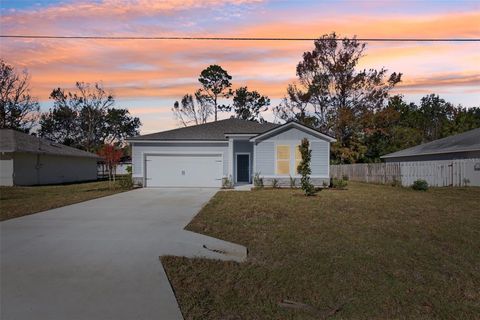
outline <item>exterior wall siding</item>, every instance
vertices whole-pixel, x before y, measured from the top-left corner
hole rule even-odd
[[[13,186],[13,168],[14,162],[13,157],[11,153],[7,153],[5,154],[0,154],[0,185],[3,186]]]
[[[138,143],[132,142],[132,165],[134,181],[139,182],[141,177],[141,182],[143,182],[144,170],[143,166],[144,164],[144,154],[153,153],[169,152],[170,153],[174,152],[183,153],[193,152],[198,153],[202,152],[209,153],[219,153],[223,154],[223,173],[226,177],[228,174],[228,161],[230,161],[228,154],[228,142],[222,143],[148,143]]]
[[[311,176],[317,178],[329,178],[330,144],[329,142],[318,138],[308,133],[298,129],[292,128],[257,143],[255,150],[256,150],[255,161],[256,172],[260,172],[261,176],[280,178],[282,177],[287,179],[289,186],[289,177],[281,176],[276,176],[276,145],[290,145],[290,167],[292,172],[295,172],[295,147],[298,146],[303,138],[307,138],[310,142],[310,147],[312,151],[312,155],[311,166],[312,172]],[[291,174],[295,177],[299,177],[299,175]],[[319,181],[319,185],[322,185],[323,181]]]
[[[57,156],[25,153],[15,153],[13,157],[14,158],[13,181],[14,185],[58,184],[71,182],[90,181],[97,179],[97,159],[93,158]]]

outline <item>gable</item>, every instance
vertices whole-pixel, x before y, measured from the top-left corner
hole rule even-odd
[[[258,139],[257,142],[264,141],[271,141],[292,140],[299,141],[305,138],[311,141],[323,141],[328,143],[333,139],[320,133],[312,132],[313,130],[306,128],[306,129],[299,126],[286,126],[280,130],[272,131],[269,135],[268,133]]]

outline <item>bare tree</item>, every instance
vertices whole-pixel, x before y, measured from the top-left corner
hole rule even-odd
[[[197,90],[194,96],[187,94],[184,96],[180,102],[176,101],[172,110],[176,119],[180,122],[181,125],[185,126],[202,124],[207,122],[214,112],[212,105],[207,100],[200,90]]]
[[[36,122],[38,118],[39,106],[38,101],[30,95],[29,76],[28,72],[25,70],[18,74],[13,66],[9,65],[5,61],[0,59],[0,128],[10,128],[23,131],[28,133],[32,127]]]

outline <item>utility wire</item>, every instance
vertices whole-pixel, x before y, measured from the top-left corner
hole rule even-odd
[[[67,36],[45,35],[0,35],[0,38],[40,39],[69,39],[92,40],[198,40],[221,41],[312,41],[316,40],[323,41],[330,41],[330,38],[293,38],[271,37],[189,37],[167,36],[154,36],[150,37],[146,36]],[[480,42],[480,38],[346,38],[352,40],[375,42]],[[335,39],[335,41],[342,41],[342,38]]]

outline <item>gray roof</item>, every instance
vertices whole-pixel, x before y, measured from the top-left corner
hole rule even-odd
[[[18,131],[11,129],[0,129],[0,152],[19,152],[65,156],[99,158],[99,156],[95,154],[71,147],[56,143],[46,139],[40,138]]]
[[[475,151],[480,150],[480,127],[463,133],[432,141],[428,143],[423,144],[399,151],[382,156],[381,158],[388,158],[405,157],[422,155],[437,154],[461,152]]]
[[[257,135],[279,126],[281,124],[267,123],[260,123],[234,118],[230,118],[224,120],[186,127],[155,133],[137,136],[127,139],[130,140],[168,140],[172,141],[179,140],[187,140],[212,141],[227,140],[224,134],[252,134]]]

